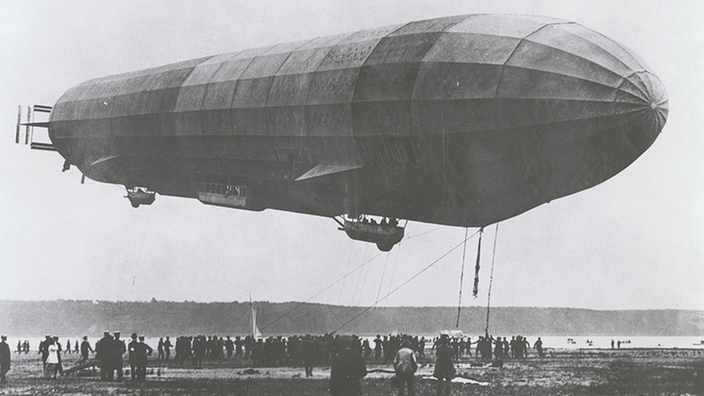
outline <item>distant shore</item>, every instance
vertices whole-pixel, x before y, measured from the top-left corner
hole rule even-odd
[[[4,318],[2,333],[12,335],[38,335],[50,334],[98,337],[105,330],[120,330],[127,334],[135,331],[148,337],[167,335],[173,336],[202,334],[211,335],[248,335],[251,331],[251,307],[249,302],[221,302],[205,303],[160,301],[142,302],[67,300],[45,301],[14,301],[0,300],[0,317]],[[486,323],[486,307],[463,307],[457,327],[457,307],[375,307],[359,315],[366,308],[322,304],[291,302],[284,303],[254,302],[258,309],[258,326],[264,335],[324,334],[339,329],[336,333],[363,335],[401,333],[419,335],[438,334],[441,330],[458,329],[469,335],[484,335]],[[586,336],[692,336],[704,339],[704,311],[672,310],[599,310],[563,308],[510,307],[492,307],[489,331],[493,335]]]

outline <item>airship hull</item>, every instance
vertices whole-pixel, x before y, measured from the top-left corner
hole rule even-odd
[[[50,118],[50,137],[57,150],[88,177],[103,182],[146,187],[161,194],[200,198],[207,183],[229,186],[247,186],[247,202],[241,209],[260,210],[270,208],[324,216],[365,213],[456,226],[482,226],[509,218],[541,204],[598,185],[627,167],[653,143],[666,121],[668,102],[662,83],[637,56],[619,44],[577,24],[560,20],[527,16],[471,15],[435,19],[197,59],[152,69],[91,80],[72,88],[59,99]]]

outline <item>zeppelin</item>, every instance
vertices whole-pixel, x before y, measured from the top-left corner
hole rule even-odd
[[[152,203],[156,194],[197,199],[206,204],[252,210],[274,209],[330,217],[346,215],[344,228],[353,238],[375,242],[386,251],[401,238],[397,219],[466,227],[484,226],[512,217],[544,203],[593,187],[625,169],[650,147],[666,123],[668,100],[663,84],[639,57],[619,43],[576,23],[544,17],[505,15],[466,15],[427,20],[196,59],[155,68],[89,80],[68,90],[54,105],[47,124],[52,145],[66,160],[65,167],[76,166],[87,178],[126,186],[132,206]],[[383,225],[361,220],[377,216],[384,218]]]

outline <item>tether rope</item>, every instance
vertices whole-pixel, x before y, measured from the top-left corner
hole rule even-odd
[[[397,291],[410,282],[429,269],[458,248],[465,244],[466,240],[463,241],[449,250],[437,259],[417,273],[400,285],[385,295],[378,301],[371,305],[366,308],[339,327],[331,332],[333,333],[337,332],[362,315]],[[470,239],[479,233],[478,231],[466,239]]]
[[[460,282],[459,291],[459,297],[457,315],[456,323],[455,327],[459,329],[459,325],[461,310],[462,297],[463,281],[465,265],[466,249],[466,245],[468,230],[468,228],[465,228],[464,246],[463,251],[462,262]]]
[[[293,308],[288,311],[275,319],[275,320],[260,328],[260,331],[264,330],[288,315],[303,305],[307,303],[316,297],[329,289],[338,283],[342,281],[352,274],[372,261],[383,252],[379,252],[379,253],[346,274],[341,278],[337,280],[320,291],[312,296],[308,299],[298,304]]]
[[[482,236],[484,228],[482,227],[479,231],[479,238],[478,245],[476,262],[475,267],[475,274],[473,290],[473,294],[474,298],[477,298],[478,294],[479,278],[480,264],[481,248]]]
[[[498,231],[499,223],[496,224],[494,243],[493,248],[492,258],[492,262],[490,274],[490,280],[488,290],[487,307],[486,326],[485,330],[485,334],[488,334],[489,323],[490,307],[490,302],[491,292],[493,280],[493,275],[495,259],[496,248],[498,237]]]
[[[354,249],[354,242],[353,240],[351,246],[350,250],[350,254],[348,258],[347,266],[346,267],[345,272],[346,274],[349,269],[349,268],[351,261],[352,256]],[[344,286],[345,282],[343,278],[343,283],[342,283],[339,296],[337,301],[339,304],[344,288]]]
[[[385,263],[383,269],[382,274],[377,293],[375,302],[376,301],[378,301],[382,287],[385,276],[385,274],[389,259],[390,255],[387,254],[386,257]]]

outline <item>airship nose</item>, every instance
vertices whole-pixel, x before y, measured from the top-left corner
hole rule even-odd
[[[669,111],[669,102],[666,90],[660,79],[654,74],[649,71],[645,70],[632,73],[626,80],[626,84],[622,85],[621,98],[625,99],[633,108],[634,113],[639,114],[643,117],[642,122],[646,127],[648,135],[654,140],[656,136],[660,133],[666,122]]]
[[[658,77],[648,72],[640,73],[647,88],[647,99],[650,103],[651,115],[653,118],[653,126],[659,133],[665,125],[669,111],[669,100],[664,86]]]

